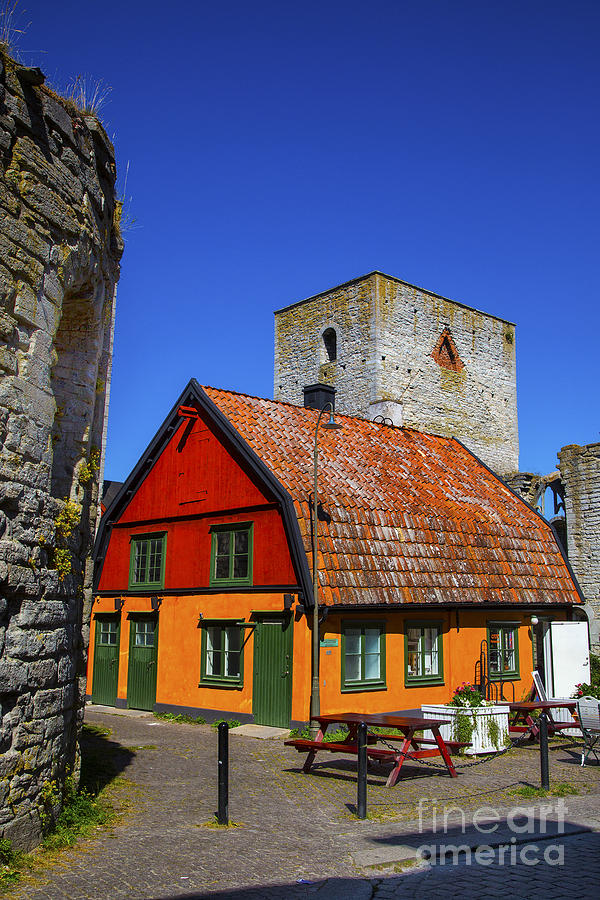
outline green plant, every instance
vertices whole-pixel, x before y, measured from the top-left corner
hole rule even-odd
[[[73,845],[79,837],[90,832],[94,826],[105,824],[111,816],[111,811],[102,803],[97,800],[84,788],[79,791],[71,790],[67,792],[62,809],[57,818],[54,829],[44,839],[43,846],[47,849],[57,849]]]
[[[75,79],[69,85],[66,92],[66,98],[74,104],[78,111],[86,115],[92,115],[98,117],[101,109],[105,104],[112,89],[100,80],[95,80],[83,75],[77,75]]]
[[[57,570],[60,582],[64,580],[65,576],[70,573],[72,560],[71,553],[66,546],[74,530],[80,522],[81,508],[76,502],[65,498],[64,505],[54,521],[57,546],[54,550],[52,556],[53,567]]]
[[[58,573],[59,580],[62,582],[66,576],[71,572],[71,562],[72,560],[70,551],[64,548],[56,548],[53,552],[53,567]]]
[[[19,0],[15,0],[11,3],[7,0],[0,8],[0,48],[5,52],[11,52],[13,56],[17,57],[16,46],[21,35],[23,35],[27,29],[28,25],[23,28],[18,28],[16,24],[18,13]]]
[[[344,741],[348,735],[348,730],[345,726],[341,726],[333,731],[328,731],[325,735],[323,739],[326,742],[333,742]],[[290,737],[299,737],[305,739],[310,739],[310,725],[306,724],[301,730],[296,728],[290,731]],[[389,731],[385,733],[390,733]]]
[[[0,889],[8,888],[14,886],[20,878],[19,865],[22,855],[13,849],[9,839],[3,838],[0,841]]]
[[[204,725],[207,721],[201,716],[194,717],[184,714],[176,714],[169,712],[154,712],[153,714],[156,718],[177,723]]]
[[[600,684],[600,656],[592,653],[590,655],[590,664],[591,674],[590,676],[592,685],[596,685]]]
[[[500,728],[498,722],[491,715],[487,717],[487,734],[488,740],[494,747],[497,751],[499,749],[500,737]]]
[[[113,215],[113,226],[117,234],[121,236],[128,231],[136,227],[136,220],[131,214],[132,196],[127,197],[127,184],[129,169],[129,160],[126,166],[124,183],[122,192],[117,199]]]
[[[0,892],[17,884],[24,870],[52,864],[56,851],[74,844],[79,838],[88,835],[95,827],[110,823],[117,814],[110,801],[117,789],[118,803],[121,810],[126,800],[122,792],[124,779],[114,779],[120,765],[118,758],[123,752],[123,748],[107,741],[110,729],[100,726],[84,724],[81,735],[81,761],[80,788],[76,787],[74,778],[68,774],[61,788],[56,780],[47,781],[42,787],[43,803],[49,809],[46,818],[48,831],[41,847],[33,855],[14,851],[7,839],[0,840]],[[62,798],[62,808],[54,823],[52,819],[53,806]]]
[[[219,719],[211,723],[211,727],[216,729],[220,723],[224,723],[228,724],[229,728],[233,728],[238,727],[242,724],[239,720],[233,719]]]
[[[574,786],[567,782],[562,782],[547,790],[530,785],[526,785],[509,791],[509,795],[517,796],[528,799],[537,798],[542,798],[552,796],[561,797],[571,795],[577,795],[580,791]]]
[[[83,732],[86,734],[104,737],[109,737],[112,733],[112,729],[106,726],[96,725],[97,724],[86,723],[83,727]]]
[[[471,743],[472,736],[476,726],[474,717],[464,712],[458,712],[454,719],[453,726],[453,740],[463,743]]]
[[[61,800],[61,794],[59,786],[56,780],[46,780],[43,785],[39,795],[39,803],[38,812],[42,827],[45,831],[50,826],[53,820],[54,812]]]
[[[78,478],[81,485],[87,484],[96,477],[100,467],[100,451],[97,447],[93,447],[90,452],[89,459],[80,466]]]
[[[3,837],[0,841],[0,864],[8,864],[12,862],[15,856],[15,852],[12,848],[11,841]]]
[[[74,501],[65,498],[63,507],[55,519],[56,536],[64,541],[68,540],[72,533],[79,523],[81,514],[81,507]]]
[[[474,708],[489,705],[479,690],[469,682],[464,682],[455,689],[455,691],[449,705],[457,707],[469,707]]]
[[[600,684],[593,684],[581,683],[576,685],[576,689],[573,695],[574,698],[578,698],[588,696],[600,699]]]

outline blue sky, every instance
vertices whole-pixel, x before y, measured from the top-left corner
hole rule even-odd
[[[599,74],[600,3],[577,0],[478,0],[371,2],[209,2],[105,0],[102,4],[21,0],[16,23],[29,26],[17,45],[24,62],[41,66],[52,84],[63,88],[78,75],[112,88],[100,114],[116,147],[120,191],[125,193],[135,225],[127,233],[119,288],[106,478],[125,478],[188,379],[272,397],[274,310],[375,268],[516,323],[521,469],[544,472],[556,467],[556,451],[565,444],[600,441],[598,410]]]

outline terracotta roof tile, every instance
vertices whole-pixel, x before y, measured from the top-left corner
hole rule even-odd
[[[319,519],[319,580],[323,586],[323,601],[328,604],[461,603],[580,603],[580,599],[550,527],[456,440],[401,428],[393,428],[359,418],[337,415],[342,431],[319,431],[319,496],[324,512],[332,518],[329,524]],[[310,497],[312,493],[314,430],[319,413],[302,407],[206,387],[205,392],[288,491],[293,500],[309,565],[312,569]]]

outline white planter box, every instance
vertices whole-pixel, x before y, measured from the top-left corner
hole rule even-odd
[[[422,714],[424,718],[436,718],[450,720],[449,724],[440,726],[440,732],[444,740],[457,740],[455,719],[459,715],[467,715],[473,724],[473,731],[471,739],[472,746],[464,750],[467,755],[475,755],[494,752],[505,747],[507,743],[509,731],[508,714],[508,707],[498,705],[472,708],[466,707],[457,707],[438,704],[421,705]],[[495,721],[498,727],[497,745],[490,739],[489,724],[490,720]]]

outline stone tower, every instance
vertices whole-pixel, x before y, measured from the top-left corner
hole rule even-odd
[[[373,419],[378,414],[416,429],[457,437],[499,474],[518,471],[518,440],[514,325],[379,272],[373,272],[275,312],[275,399],[302,404],[304,386],[318,382],[335,386],[338,411]]]
[[[65,775],[77,772],[77,741],[85,694],[85,667],[92,578],[91,550],[96,527],[111,365],[115,294],[122,246],[118,225],[119,207],[115,195],[114,150],[98,119],[46,88],[41,70],[18,65],[0,46],[0,437],[0,835],[27,849],[39,840],[42,824],[58,812]]]
[[[559,467],[564,493],[568,555],[569,560],[589,607],[590,634],[592,649],[595,653],[600,653],[600,443],[594,443],[583,446],[571,445],[563,447],[558,453]]]

